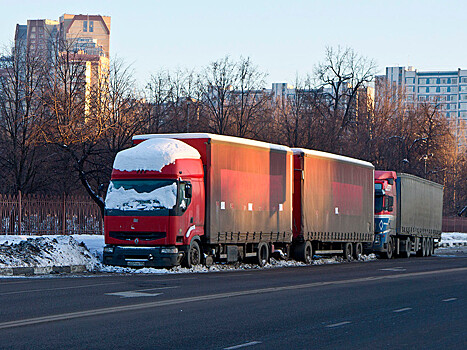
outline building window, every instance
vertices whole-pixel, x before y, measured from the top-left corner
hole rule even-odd
[[[83,21],[83,32],[87,32],[87,21],[85,21],[87,20]]]
[[[460,98],[462,100],[467,100],[467,95],[461,95]]]
[[[451,87],[451,92],[457,92],[457,87]]]
[[[450,104],[450,109],[455,110],[457,106],[457,104]]]
[[[433,93],[437,92],[437,88],[435,87],[434,87],[427,88],[427,91],[428,92]],[[429,89],[429,92],[428,90]]]
[[[419,84],[421,85],[425,85],[426,84],[426,80],[428,79],[419,79]]]
[[[459,90],[462,91],[467,91],[467,86],[460,86]]]
[[[419,96],[419,101],[425,101],[426,100],[426,96]]]
[[[448,92],[447,89],[447,87],[441,87],[440,90],[440,92],[444,93]]]
[[[89,23],[89,32],[93,32],[93,21],[90,20]]]
[[[407,86],[406,88],[406,92],[410,93],[411,92],[415,92],[414,87],[412,86]]]
[[[441,78],[440,80],[440,84],[447,84],[447,80],[449,79],[446,78]]]
[[[467,108],[467,103],[460,103],[460,107],[459,108],[463,110],[466,110]]]
[[[457,78],[452,78],[451,80],[451,84],[457,84]]]
[[[467,83],[467,77],[462,77],[461,79],[461,83]]]
[[[430,80],[429,78],[430,84],[436,84],[437,83],[437,79],[435,78],[431,78]]]
[[[406,78],[406,84],[414,84],[414,78]]]

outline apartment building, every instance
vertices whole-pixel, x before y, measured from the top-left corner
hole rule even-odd
[[[82,15],[64,14],[59,18],[60,28],[60,38],[62,39],[62,43],[67,43],[68,47],[73,47],[82,51],[86,54],[93,54],[97,53],[106,57],[109,58],[111,16],[91,15]],[[84,41],[88,43],[88,45],[83,45]],[[89,45],[90,41],[94,45]],[[98,51],[100,47],[101,52]]]
[[[385,76],[379,77],[387,82],[405,89],[405,102],[414,104],[427,102],[437,104],[441,111],[450,122],[453,127],[459,148],[465,149],[467,146],[467,70],[460,69],[449,71],[419,71],[411,67],[387,67]]]

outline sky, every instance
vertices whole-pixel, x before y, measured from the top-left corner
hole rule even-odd
[[[0,45],[3,49],[13,41],[16,23],[25,24],[28,19],[58,19],[63,13],[78,14],[97,14],[111,16],[111,29],[110,56],[122,59],[133,68],[136,80],[143,86],[151,75],[161,70],[190,69],[199,69],[227,55],[236,60],[241,57],[249,57],[258,68],[267,74],[266,83],[277,82],[294,82],[296,77],[312,73],[315,65],[323,60],[326,47],[350,47],[359,54],[376,62],[379,74],[383,74],[386,66],[413,66],[419,70],[455,70],[459,68],[467,69],[467,46],[464,42],[467,32],[467,1],[448,0],[440,1],[319,0],[300,1],[294,0],[177,1],[143,0],[82,0],[78,1],[48,0],[0,0]]]

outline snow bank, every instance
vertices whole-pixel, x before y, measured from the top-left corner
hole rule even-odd
[[[106,209],[116,209],[124,211],[129,210],[141,210],[145,211],[158,209],[162,208],[171,209],[175,206],[177,197],[177,187],[176,183],[156,189],[150,192],[144,192],[140,193],[133,189],[126,189],[123,187],[115,188],[114,184],[111,182],[106,195],[105,204]]]
[[[153,138],[142,142],[134,147],[122,151],[117,154],[114,163],[113,168],[122,171],[135,171],[139,170],[156,171],[160,171],[165,166],[173,163],[178,159],[200,159],[200,155],[196,149],[181,141],[173,139],[157,138]]]
[[[90,252],[84,245],[80,245],[72,236],[58,236],[0,236],[0,268],[23,267],[36,267],[63,266],[84,265],[88,271],[97,270],[100,266],[99,260],[94,256]]]
[[[440,245],[445,246],[453,246],[455,245],[467,243],[467,233],[455,233],[449,232],[451,233],[443,233],[442,232]]]

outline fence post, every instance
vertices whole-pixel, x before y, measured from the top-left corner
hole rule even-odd
[[[20,189],[18,192],[18,220],[19,218],[18,231],[19,235],[21,235],[22,227],[22,195]]]
[[[63,193],[63,197],[62,214],[62,234],[65,235],[66,235],[66,195],[67,194]]]

